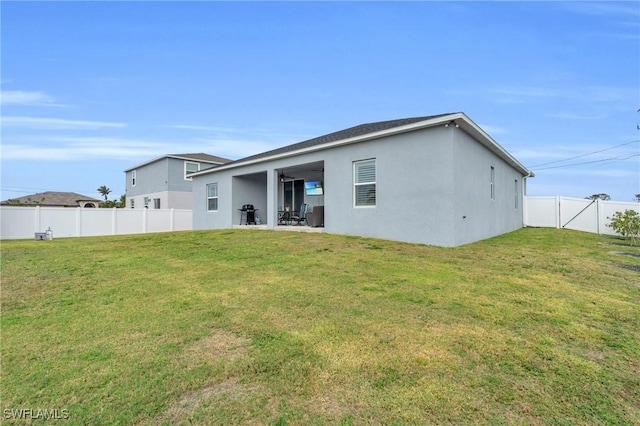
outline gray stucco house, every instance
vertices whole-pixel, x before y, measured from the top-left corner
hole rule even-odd
[[[462,112],[364,124],[245,158],[193,174],[193,229],[213,229],[230,228],[240,224],[242,214],[239,210],[246,204],[254,205],[263,227],[271,229],[278,227],[279,212],[288,204],[295,211],[304,203],[311,207],[323,205],[325,233],[362,236],[442,246],[457,246],[516,230],[523,226],[523,199],[526,178],[534,175]]]
[[[203,153],[194,154],[174,154],[162,156],[125,170],[126,180],[126,193],[127,207],[132,208],[167,209],[192,209],[192,181],[188,174],[224,164],[232,160]]]

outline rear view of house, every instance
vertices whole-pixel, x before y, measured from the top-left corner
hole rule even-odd
[[[523,198],[526,178],[534,175],[462,112],[432,116],[418,117],[364,124],[235,161],[193,174],[193,229],[211,229],[230,228],[243,223],[243,206],[251,204],[264,227],[273,229],[279,225],[282,212],[288,209],[299,211],[303,203],[308,211],[323,213],[324,232],[362,236],[443,246],[457,246],[516,230],[523,226]]]
[[[192,181],[189,174],[221,165],[230,162],[231,160],[203,153],[195,154],[176,154],[163,156],[125,170],[126,178],[126,199],[128,208],[171,209],[192,209]]]

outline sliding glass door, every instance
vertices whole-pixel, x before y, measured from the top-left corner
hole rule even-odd
[[[304,200],[304,179],[300,179],[296,180],[285,181],[283,184],[284,208],[289,207],[290,211],[300,211],[300,207]]]

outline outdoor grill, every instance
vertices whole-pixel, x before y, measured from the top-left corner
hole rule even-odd
[[[255,218],[255,214],[256,210],[252,204],[244,204],[241,209],[239,209],[241,213],[241,218],[240,223],[242,226],[243,216],[245,220],[245,225],[251,224],[255,225],[256,223]]]

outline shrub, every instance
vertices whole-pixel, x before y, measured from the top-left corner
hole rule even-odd
[[[607,226],[613,229],[618,234],[625,238],[630,238],[632,244],[635,244],[635,240],[640,234],[640,214],[634,210],[627,209],[623,212],[616,211],[612,217],[607,217],[611,222]]]

